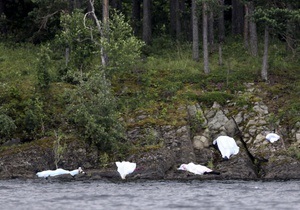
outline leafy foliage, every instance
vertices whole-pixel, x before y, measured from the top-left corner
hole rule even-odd
[[[51,81],[50,78],[49,68],[51,68],[51,60],[50,56],[49,56],[51,52],[49,48],[49,46],[42,46],[41,49],[41,51],[39,55],[37,69],[37,76],[38,82],[37,84],[38,88],[43,89],[44,89],[48,88]]]
[[[80,10],[76,10],[70,14],[68,13],[63,13],[61,17],[61,23],[62,31],[57,35],[54,43],[58,56],[61,58],[60,75],[63,79],[65,81],[72,83],[78,83],[82,79],[86,77],[90,68],[95,55],[96,57],[99,53],[99,50],[95,44],[90,37],[90,30],[84,26],[84,15]],[[91,20],[88,21],[91,22]]]
[[[55,132],[55,140],[53,144],[54,161],[56,168],[56,169],[58,168],[58,164],[61,160],[62,159],[64,154],[67,147],[66,143],[64,143],[64,144],[60,141],[63,140],[64,136],[60,133]]]
[[[204,104],[211,105],[215,102],[219,103],[219,104],[223,105],[229,100],[233,98],[233,95],[223,92],[214,91],[212,92],[208,92],[200,96],[199,96],[198,100],[199,102],[203,102]]]
[[[17,127],[16,126],[12,118],[5,114],[1,114],[0,112],[0,139],[0,143],[4,143],[2,142],[1,142],[3,139],[7,139],[7,138],[11,137],[11,136],[15,131]]]
[[[80,85],[70,93],[71,99],[67,110],[68,110],[67,116],[73,124],[78,132],[89,144],[94,145],[101,151],[112,151],[115,147],[118,141],[122,140],[124,137],[123,128],[119,120],[119,116],[116,107],[116,102],[110,90],[110,86],[109,81],[105,78],[103,73],[97,72],[90,77],[89,77],[87,81],[82,81]]]
[[[109,22],[109,33],[108,35],[109,39],[102,38],[102,43],[109,59],[109,63],[107,71],[107,75],[111,77],[114,73],[121,72],[125,72],[131,69],[133,65],[137,62],[140,57],[142,47],[144,46],[144,43],[134,36],[132,29],[128,22],[125,21],[125,16],[114,12]]]

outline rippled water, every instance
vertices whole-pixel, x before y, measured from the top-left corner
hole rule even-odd
[[[185,182],[171,181],[144,181],[132,182],[86,181],[77,181],[67,182],[38,179],[39,180],[18,180],[0,181],[0,202],[2,210],[27,209],[113,209],[123,209],[127,210],[136,209],[240,209],[300,209],[300,181],[265,182],[257,181],[203,181],[197,180]]]

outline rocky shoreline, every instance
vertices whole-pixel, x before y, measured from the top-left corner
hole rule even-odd
[[[125,160],[137,163],[137,170],[126,178],[126,180],[189,180],[193,179],[206,180],[279,180],[300,179],[300,162],[299,158],[300,144],[300,125],[294,127],[299,129],[288,130],[278,122],[276,124],[280,131],[281,140],[271,143],[265,140],[264,131],[270,131],[274,129],[268,122],[270,115],[268,108],[261,98],[256,98],[251,107],[239,107],[229,101],[225,107],[215,103],[211,108],[203,107],[199,104],[179,107],[178,111],[184,119],[184,123],[180,126],[168,125],[157,125],[131,126],[127,133],[128,140],[133,142],[144,141],[149,144],[160,145],[159,147],[138,152],[127,158]],[[41,145],[37,142],[30,144],[22,149],[6,150],[0,153],[0,179],[8,179],[21,178],[32,179],[36,178],[36,172],[55,168],[52,146],[44,139],[40,139]],[[96,150],[87,147],[81,142],[74,141],[69,143],[60,166],[65,169],[72,170],[81,166],[87,174],[73,177],[64,175],[48,179],[77,180],[97,180],[102,179],[121,180],[114,163],[107,163],[106,167],[99,167],[99,155]],[[241,151],[227,161],[223,161],[220,152],[212,147],[213,140],[222,134],[234,137]],[[207,166],[220,173],[220,175],[195,175],[188,172],[176,170],[180,164],[191,162]],[[150,117],[147,113],[141,113],[134,118],[125,119],[128,124],[143,121]],[[248,91],[240,94],[251,95],[256,95],[256,90],[249,84]]]

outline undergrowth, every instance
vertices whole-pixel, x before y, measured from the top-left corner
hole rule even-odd
[[[208,75],[204,74],[202,61],[196,62],[192,60],[191,47],[190,43],[182,44],[168,40],[154,40],[153,46],[147,47],[147,56],[133,65],[130,71],[116,73],[111,78],[112,92],[117,99],[115,103],[120,114],[125,119],[134,118],[141,113],[151,116],[138,122],[128,123],[127,126],[162,125],[166,124],[181,125],[185,116],[179,111],[181,107],[187,104],[200,103],[210,106],[216,101],[224,105],[229,101],[235,101],[237,106],[243,107],[249,103],[249,98],[245,96],[241,97],[236,94],[245,89],[244,83],[252,83],[257,85],[267,96],[268,103],[273,103],[271,110],[286,124],[292,126],[299,122],[300,104],[299,100],[300,90],[299,62],[296,58],[292,59],[284,54],[277,53],[273,51],[284,46],[277,43],[270,46],[271,58],[270,57],[269,83],[263,83],[260,79],[261,58],[252,58],[246,50],[241,45],[234,42],[228,42],[224,48],[224,64],[219,66],[216,52],[210,55],[210,67],[212,72]],[[75,86],[59,79],[59,69],[51,68],[50,75],[50,85],[44,97],[42,92],[38,90],[36,70],[38,46],[24,45],[7,46],[1,42],[0,47],[0,115],[9,116],[10,138],[18,138],[37,139],[51,132],[56,127],[63,127],[62,133],[73,129],[67,122],[64,115],[67,103],[73,104],[65,98],[65,90],[73,90]],[[26,131],[26,119],[31,121],[33,128]],[[149,135],[149,148],[156,148]],[[16,127],[15,134],[11,135],[14,127],[13,122]],[[102,157],[105,164],[107,157]]]

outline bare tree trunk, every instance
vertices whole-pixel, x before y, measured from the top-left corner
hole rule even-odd
[[[189,40],[189,35],[191,34],[192,30],[192,25],[190,21],[191,21],[190,16],[190,11],[187,11],[187,7],[185,3],[185,0],[180,0],[179,3],[180,15],[181,33],[181,38],[183,38],[185,40]]]
[[[199,59],[199,33],[198,22],[197,11],[197,7],[196,0],[192,0],[192,20],[193,42],[193,60],[197,61],[198,63]]]
[[[179,0],[176,0],[176,39],[179,39],[180,38],[181,30],[181,23],[180,19],[181,13],[179,5]]]
[[[203,4],[203,51],[204,67],[204,71],[207,75],[210,71],[209,66],[208,47],[208,16],[207,12],[208,12],[207,2],[204,1]]]
[[[103,20],[103,24],[104,24],[106,28],[108,23],[109,17],[109,0],[103,0],[102,3]]]
[[[102,3],[102,11],[103,15],[102,20],[103,18],[102,23],[103,21],[104,31],[103,38],[107,40],[108,42],[109,40],[108,34],[109,32],[109,0],[103,0]],[[105,54],[105,50],[103,50],[103,55],[105,60],[106,66],[108,63],[108,57],[106,53]]]
[[[219,61],[219,65],[223,65],[222,52],[222,46],[224,42],[225,38],[225,33],[224,16],[224,12],[223,8],[224,4],[224,0],[219,0],[219,4],[222,9],[219,11],[218,20],[218,45]]]
[[[170,2],[170,33],[172,37],[175,37],[176,35],[176,1],[179,1],[177,0],[170,0],[169,4]]]
[[[248,3],[247,3],[243,6],[245,7],[245,11],[244,26],[244,46],[247,50],[249,47],[249,12]]]
[[[181,13],[179,2],[179,0],[170,0],[170,30],[171,36],[176,37],[176,39],[179,39],[181,32],[181,23],[180,19]]]
[[[269,33],[269,29],[268,25],[265,26],[264,39],[264,46],[263,61],[262,65],[261,76],[264,81],[267,81],[268,79],[268,53]]]
[[[141,19],[141,0],[133,0],[132,3],[132,24],[134,35],[136,36],[138,35],[140,30],[139,23]]]
[[[214,15],[212,9],[210,8],[208,16],[208,40],[210,48],[210,49],[211,54],[214,50]]]
[[[244,17],[243,4],[238,0],[232,0],[232,33],[235,35],[242,35],[243,31],[243,25]]]
[[[152,39],[151,22],[151,0],[143,0],[143,34],[142,36],[143,40],[146,44],[150,44],[150,43]]]
[[[95,13],[94,5],[94,1],[93,0],[89,0],[88,5],[90,9],[89,13],[96,24],[97,28],[99,32],[102,37],[104,36],[104,33],[102,29],[98,19]],[[107,66],[104,50],[102,46],[100,47],[101,57],[102,66],[105,67]]]
[[[257,34],[256,23],[252,20],[250,20],[249,28],[250,36],[250,48],[252,56],[258,56],[258,41]],[[253,15],[254,11],[254,4],[252,0],[250,3],[249,1],[249,12],[250,18]]]

